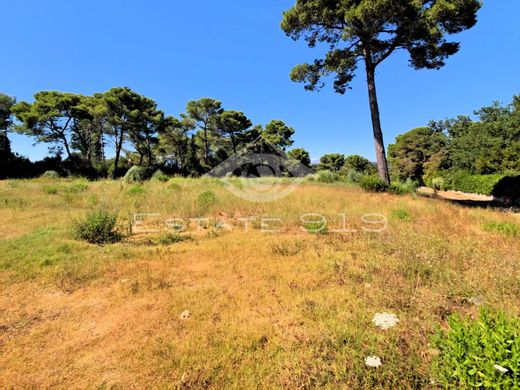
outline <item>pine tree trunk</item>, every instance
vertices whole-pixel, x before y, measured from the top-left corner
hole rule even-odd
[[[375,79],[375,67],[372,63],[370,58],[366,62],[366,67],[368,91],[369,100],[371,115],[374,139],[378,173],[380,178],[390,186],[390,179],[383,138],[380,120],[380,116],[377,98]]]

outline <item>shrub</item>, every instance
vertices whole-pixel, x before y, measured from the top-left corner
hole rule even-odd
[[[435,188],[434,185],[439,182],[439,189],[448,190],[454,190],[468,193],[472,193],[485,195],[506,196],[516,197],[520,196],[520,176],[501,174],[476,175],[463,171],[441,171],[432,179],[430,185]]]
[[[48,194],[53,195],[57,194],[59,189],[58,187],[53,185],[48,185],[50,186],[45,186],[43,187],[43,191]]]
[[[360,181],[359,183],[360,187],[366,191],[373,192],[384,192],[388,190],[389,186],[382,180],[379,177],[375,176],[363,176]]]
[[[448,388],[466,388],[470,387],[503,389],[516,388],[520,385],[520,321],[501,312],[493,312],[482,308],[478,320],[465,320],[453,315],[449,319],[449,331],[439,332],[433,339],[434,346],[440,351],[439,356],[433,361],[433,374],[441,386]],[[501,372],[502,368],[508,371]]]
[[[388,191],[392,193],[401,195],[415,192],[418,186],[417,182],[411,179],[407,179],[404,183],[400,182],[392,183],[390,187],[389,186]]]
[[[214,204],[216,200],[216,196],[214,192],[212,191],[205,191],[198,196],[198,201],[201,205],[206,206],[208,206]]]
[[[436,177],[431,180],[431,186],[434,190],[438,190],[443,191],[447,189],[446,182],[444,178],[440,177]]]
[[[139,166],[132,166],[126,173],[123,179],[125,182],[130,183],[141,182],[146,180],[150,178],[151,172],[150,168],[143,167]]]
[[[339,180],[339,176],[337,173],[327,170],[322,170],[317,172],[317,178],[316,176],[317,181],[324,183],[331,183],[335,182]]]
[[[78,240],[83,240],[95,244],[100,244],[120,241],[122,237],[120,233],[116,231],[117,213],[112,212],[102,209],[91,211],[83,220],[77,220],[73,222],[72,227],[73,237]]]
[[[350,184],[359,184],[360,180],[364,177],[364,173],[351,169],[349,169],[343,168],[340,172],[345,182],[349,183]]]
[[[166,175],[163,171],[159,170],[157,170],[152,176],[150,180],[152,181],[167,182],[169,179],[168,175]]]
[[[493,196],[504,196],[519,199],[520,197],[520,175],[514,174],[510,174],[512,175],[507,175],[501,178],[495,185],[492,192]]]
[[[41,178],[50,179],[57,179],[61,177],[59,173],[53,170],[47,170],[40,176]]]
[[[411,220],[411,216],[409,212],[407,210],[403,209],[394,209],[396,210],[392,210],[391,215],[396,219],[398,219],[404,221],[409,221]]]
[[[483,225],[483,230],[490,232],[495,232],[511,237],[520,237],[520,227],[510,222],[489,222]]]

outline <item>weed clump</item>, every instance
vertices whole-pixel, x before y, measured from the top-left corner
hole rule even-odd
[[[82,240],[94,244],[100,244],[117,242],[122,239],[122,235],[116,230],[117,218],[117,213],[102,209],[91,211],[83,220],[77,220],[73,222],[72,229],[73,237],[78,240]]]
[[[509,317],[502,312],[494,312],[487,309],[482,309],[479,318],[475,320],[465,320],[453,314],[449,319],[449,331],[439,332],[434,338],[434,345],[439,351],[439,355],[433,363],[433,373],[441,386],[447,388],[497,388],[510,389],[517,388],[520,384],[520,319]]]

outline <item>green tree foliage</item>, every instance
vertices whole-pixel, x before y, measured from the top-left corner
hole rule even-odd
[[[216,125],[219,116],[223,111],[221,102],[215,99],[207,97],[196,100],[188,101],[186,108],[186,113],[184,117],[190,119],[195,123],[197,130],[196,135],[196,139],[199,140],[202,148],[202,160],[206,170],[210,169],[212,162],[212,152],[211,148],[217,132]]]
[[[345,158],[344,167],[347,171],[354,171],[371,175],[376,173],[374,165],[371,161],[364,157],[359,155],[350,155]]]
[[[295,131],[294,129],[286,125],[283,121],[279,120],[271,120],[265,127],[262,133],[263,138],[272,144],[284,150],[288,147],[292,145],[294,141],[291,138]]]
[[[400,179],[410,178],[431,185],[435,177],[443,177],[443,187],[449,187],[451,183],[458,188],[477,188],[482,191],[481,187],[473,184],[474,180],[480,180],[479,175],[503,174],[513,172],[520,172],[520,97],[514,96],[512,104],[504,105],[497,103],[475,111],[476,121],[466,116],[460,116],[456,118],[430,122],[429,126],[412,130],[397,137],[395,144],[389,146],[389,155],[393,174]],[[468,182],[463,184],[464,179]]]
[[[125,141],[128,141],[132,144],[139,156],[138,164],[142,164],[146,157],[148,166],[153,163],[153,149],[158,142],[157,135],[160,129],[164,115],[157,107],[156,103],[152,100],[137,93],[126,87],[118,87],[110,90],[101,96],[105,102],[108,128],[107,133],[111,138],[113,142],[115,155],[112,176],[115,177],[118,173],[120,155]]]
[[[191,145],[189,135],[195,128],[194,122],[187,118],[178,119],[172,116],[165,117],[165,119],[162,127],[160,131],[159,153],[167,164],[174,167],[175,171],[182,174],[188,174],[189,172],[190,149]]]
[[[397,137],[395,144],[389,145],[389,158],[391,165],[393,175],[400,180],[405,180],[408,178],[422,182],[425,169],[425,165],[434,155],[438,159],[439,154],[446,146],[448,141],[445,134],[434,127],[422,127],[417,128]]]
[[[12,110],[20,122],[15,130],[33,137],[39,142],[50,143],[56,157],[31,165],[30,161],[21,158],[2,175],[12,177],[12,172],[22,169],[25,176],[38,176],[47,170],[57,170],[61,175],[73,174],[94,177],[104,176],[109,172],[111,177],[121,176],[134,165],[150,170],[164,169],[168,174],[195,175],[204,174],[247,145],[252,153],[272,153],[267,144],[273,144],[283,149],[293,144],[292,137],[294,130],[278,119],[270,122],[263,129],[261,125],[254,126],[244,113],[234,110],[224,110],[220,101],[212,98],[204,98],[188,102],[185,113],[180,114],[180,119],[165,115],[158,107],[155,101],[126,87],[117,87],[103,93],[96,93],[90,96],[52,91],[37,92],[33,103],[22,102],[13,106]],[[4,113],[2,122],[6,127],[11,125],[11,107],[15,99],[0,96],[0,113]],[[0,136],[3,147],[0,151],[3,155],[9,154],[10,147],[4,129]],[[106,159],[105,154],[109,147],[113,147],[113,157]],[[66,159],[62,161],[61,157],[62,151],[66,151]],[[27,165],[35,169],[28,170]]]
[[[77,94],[52,91],[44,91],[34,94],[35,101],[31,104],[23,101],[13,106],[12,110],[21,124],[15,130],[19,132],[36,138],[37,142],[47,142],[55,145],[55,151],[60,152],[63,147],[68,157],[71,157],[71,134],[75,119],[82,114],[80,106],[83,96]]]
[[[360,60],[364,62],[367,79],[368,90],[379,175],[386,183],[390,182],[380,121],[375,80],[375,71],[378,65],[398,49],[407,50],[410,56],[410,64],[415,68],[437,69],[443,66],[447,57],[456,53],[460,44],[446,40],[447,35],[457,33],[472,27],[476,22],[476,14],[481,5],[479,0],[437,0],[421,1],[399,0],[297,0],[295,5],[284,13],[281,26],[285,33],[295,40],[303,37],[311,49],[321,42],[329,47],[324,58],[316,59],[313,63],[296,66],[291,73],[291,80],[305,83],[306,90],[314,90],[322,87],[321,78],[335,73],[334,90],[342,95],[347,90],[354,76]]]
[[[252,126],[252,122],[241,112],[233,110],[224,110],[216,119],[216,126],[220,134],[228,139],[231,145],[233,154],[236,154],[238,145],[244,134],[247,129]]]
[[[331,154],[327,154],[323,155],[320,159],[319,170],[327,170],[333,172],[339,172],[344,165],[345,161],[344,155],[336,153]]]
[[[4,94],[0,93],[0,162],[5,162],[13,157],[8,136],[8,132],[12,125],[12,108],[16,102],[14,98]]]
[[[305,166],[305,167],[310,168],[311,166],[311,160],[309,152],[307,151],[303,148],[294,148],[287,152],[288,157],[289,157],[297,161]]]

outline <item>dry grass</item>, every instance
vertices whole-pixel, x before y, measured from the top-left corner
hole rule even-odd
[[[520,241],[517,237],[484,229],[485,224],[504,222],[520,224],[518,215],[490,210],[465,208],[431,199],[367,193],[339,186],[304,183],[288,197],[273,203],[252,203],[235,197],[216,181],[175,179],[167,183],[148,183],[140,187],[112,181],[88,183],[88,189],[73,180],[0,181],[0,387],[44,387],[73,388],[95,387],[272,388],[409,388],[428,387],[431,353],[429,338],[452,311],[472,315],[478,311],[471,298],[480,297],[490,306],[520,315]],[[168,218],[211,217],[182,235],[192,239],[171,243],[158,234],[137,234],[117,244],[97,246],[71,240],[70,221],[102,205],[119,210],[121,229],[127,231],[132,213],[160,213],[155,225],[161,227]],[[328,218],[327,234],[308,234],[301,230],[300,214],[318,212]],[[364,232],[363,214],[380,213],[388,217],[388,228],[380,233]],[[401,322],[385,332],[370,324],[374,313],[386,311],[397,314]],[[381,356],[384,365],[376,369],[366,368],[362,359],[369,355]],[[262,218],[280,218],[268,224],[282,229],[278,233],[261,232]],[[332,232],[341,225],[339,214],[345,214],[348,227],[358,232],[342,234]],[[184,309],[191,311],[188,319],[179,318]],[[242,218],[256,216],[245,228]],[[214,196],[200,195],[211,190]]]

